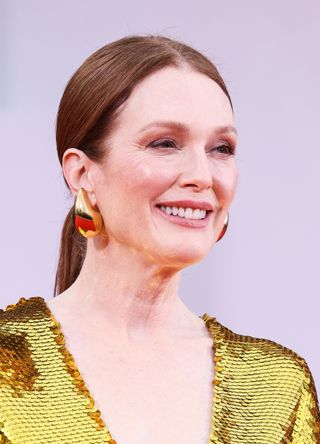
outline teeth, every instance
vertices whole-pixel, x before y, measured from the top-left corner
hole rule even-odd
[[[172,214],[176,216],[178,213],[179,209],[176,207],[172,207]]]
[[[179,207],[175,207],[163,206],[164,205],[160,206],[160,209],[165,212],[169,215],[179,216],[180,217],[188,219],[201,219],[205,218],[206,214],[206,210],[187,208]]]
[[[187,218],[187,209],[182,209],[184,208],[180,207],[178,212],[178,216],[180,217],[184,217]],[[166,210],[168,208],[167,206]],[[170,207],[169,208],[170,210]],[[170,211],[171,213],[171,210]]]

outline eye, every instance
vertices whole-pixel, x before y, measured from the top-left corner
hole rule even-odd
[[[224,143],[215,148],[210,151],[214,151],[217,150],[220,152],[218,153],[225,154],[231,156],[235,154],[235,147],[233,146],[229,143]]]
[[[176,145],[174,141],[169,139],[166,139],[162,140],[153,142],[148,146],[156,148],[159,147],[163,147],[167,148],[171,147],[175,147]]]

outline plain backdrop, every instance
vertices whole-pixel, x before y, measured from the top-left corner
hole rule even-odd
[[[320,278],[320,210],[319,81],[320,3],[315,0],[213,0],[152,2],[145,0],[126,1],[32,0],[0,0],[0,64],[1,172],[0,178],[1,200],[1,308],[15,302],[21,297],[40,295],[46,299],[52,297],[61,228],[67,211],[74,204],[63,181],[55,145],[55,122],[58,105],[67,82],[72,74],[89,55],[101,46],[129,34],[158,33],[181,40],[201,51],[217,65],[226,82],[234,104],[236,124],[239,132],[238,156],[239,178],[237,193],[231,210],[229,227],[225,236],[202,262],[183,270],[180,291],[181,298],[197,314],[209,313],[235,332],[270,339],[294,350],[306,359],[320,392],[319,314]]]

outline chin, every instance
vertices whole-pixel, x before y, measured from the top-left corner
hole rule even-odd
[[[165,262],[169,265],[174,265],[178,267],[183,267],[191,265],[197,263],[201,261],[206,257],[209,252],[208,248],[204,248],[199,245],[185,245],[183,249],[181,245],[165,250],[164,245],[157,250],[158,256],[162,264]],[[161,259],[159,257],[161,254]]]

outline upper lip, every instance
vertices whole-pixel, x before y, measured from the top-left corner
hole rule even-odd
[[[187,208],[188,207],[194,209],[204,209],[208,211],[213,211],[214,209],[213,205],[209,202],[205,201],[185,200],[179,200],[175,201],[171,201],[159,202],[155,205],[171,206],[172,208],[173,206],[178,207],[183,207]]]

